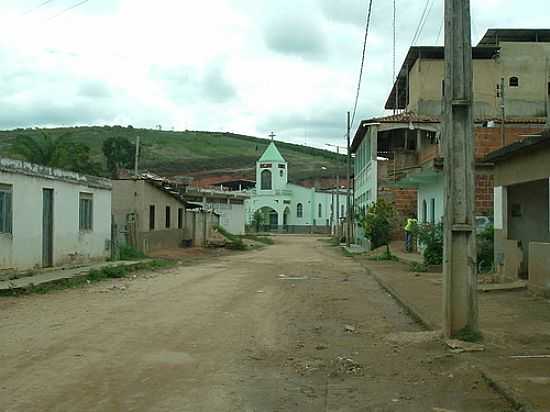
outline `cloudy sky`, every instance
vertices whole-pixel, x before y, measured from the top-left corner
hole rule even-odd
[[[368,0],[89,0],[70,10],[83,0],[0,0],[0,129],[35,126],[117,124],[151,128],[160,124],[164,129],[229,131],[266,137],[273,129],[281,140],[321,147],[328,142],[343,144],[346,111],[352,109],[360,61]],[[383,114],[383,105],[392,85],[391,0],[375,0],[362,92],[357,119]],[[548,15],[547,0],[472,0],[473,18],[473,41],[477,42],[488,27],[548,27]],[[398,0],[397,60],[400,65],[410,45],[426,0]],[[442,0],[430,0],[430,11],[417,45],[442,44]]]

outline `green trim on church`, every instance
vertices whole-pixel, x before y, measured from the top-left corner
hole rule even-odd
[[[259,160],[259,162],[277,162],[286,163],[286,161],[281,154],[273,141],[270,144],[263,154]]]

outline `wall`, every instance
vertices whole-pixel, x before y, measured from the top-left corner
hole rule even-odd
[[[207,201],[206,208],[211,209],[220,214],[220,223],[224,228],[224,229],[233,234],[239,235],[245,233],[245,207],[244,200],[240,200],[227,198],[218,198]]]
[[[476,216],[492,216],[494,203],[493,201],[494,191],[494,180],[492,168],[480,168],[476,168],[475,181],[475,212]]]
[[[474,131],[475,141],[475,159],[482,159],[489,153],[502,147],[501,127],[498,124],[497,127],[491,128],[476,127]],[[526,124],[522,125],[510,124],[506,124],[505,129],[505,145],[511,144],[517,141],[525,139],[526,134],[527,135],[537,134],[544,130],[544,124]]]
[[[0,184],[12,185],[13,213],[13,234],[0,234],[0,268],[12,268],[20,270],[42,267],[42,220],[43,188],[54,189],[53,218],[53,262],[56,266],[100,260],[110,257],[111,217],[111,199],[110,182],[109,189],[95,188],[82,184],[54,179],[53,173],[40,177],[0,171]],[[79,232],[79,192],[91,193],[93,197],[93,230],[89,232]]]
[[[533,292],[550,298],[550,243],[531,242],[529,249],[529,277],[528,288]]]
[[[443,176],[439,176],[436,180],[429,184],[418,186],[418,196],[417,215],[419,223],[431,223],[431,218],[432,208],[431,199],[435,199],[435,222],[439,224],[442,220],[444,211],[444,181]],[[423,202],[425,199],[427,206],[427,222],[423,222]]]
[[[409,83],[410,87],[409,98],[409,104],[407,110],[420,114],[431,115],[440,115],[442,110],[442,82],[444,78],[444,61],[441,59],[417,59],[409,74]],[[488,117],[493,117],[497,115],[496,87],[497,67],[495,60],[481,60],[475,59],[473,63],[474,76],[473,80],[474,84],[474,116],[483,118]]]

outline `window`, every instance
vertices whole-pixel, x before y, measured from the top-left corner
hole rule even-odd
[[[166,228],[170,228],[171,224],[171,210],[170,206],[166,206],[165,211],[165,226]]]
[[[430,212],[430,220],[431,224],[435,224],[435,220],[436,220],[435,216],[436,212],[435,214],[436,205],[435,198],[433,198],[431,199]]]
[[[427,223],[427,204],[426,200],[423,200],[422,207],[422,223]]]
[[[297,206],[297,212],[296,214],[298,218],[302,218],[303,216],[303,205],[300,203],[298,203]]]
[[[280,177],[282,178],[284,175],[284,171],[282,170],[280,170]]]
[[[519,78],[515,76],[511,76],[509,80],[509,86],[512,87],[519,87]]]
[[[149,210],[149,230],[154,230],[155,228],[155,207],[154,205],[150,205]]]
[[[0,233],[12,233],[12,186],[0,184]]]
[[[93,224],[93,195],[89,193],[80,193],[79,206],[79,231],[91,231]]]
[[[261,190],[271,190],[272,188],[272,176],[271,171],[267,170],[263,170],[261,173]]]
[[[183,227],[183,208],[178,208],[178,229],[182,229]]]
[[[318,217],[321,218],[322,218],[322,205],[320,202],[318,205]]]
[[[340,217],[344,217],[345,212],[344,207],[344,205],[341,205],[341,210]]]

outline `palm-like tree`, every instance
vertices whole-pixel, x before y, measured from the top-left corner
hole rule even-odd
[[[28,135],[20,135],[16,137],[12,150],[26,160],[30,162],[52,167],[64,167],[66,163],[68,153],[67,148],[67,133],[56,138],[51,137],[42,130],[38,130],[42,138],[36,139]]]

